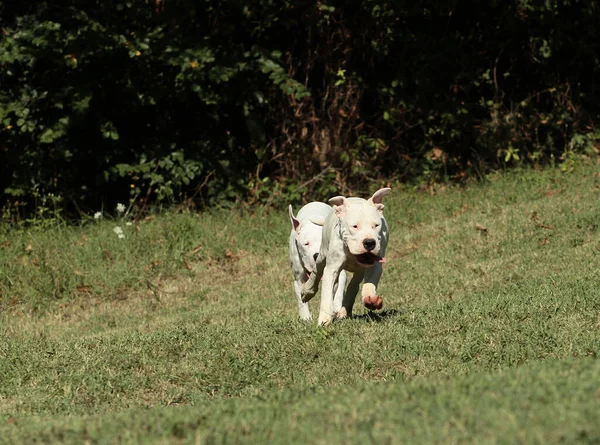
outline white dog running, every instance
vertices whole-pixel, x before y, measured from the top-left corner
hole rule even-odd
[[[294,289],[298,304],[299,317],[303,320],[310,320],[312,317],[307,303],[303,302],[301,298],[301,290],[303,285],[316,270],[315,264],[320,248],[324,221],[333,211],[332,207],[324,203],[318,202],[312,202],[302,207],[294,218],[292,206],[289,206],[289,214],[292,225],[289,242],[289,249],[290,261],[294,277]],[[341,308],[343,293],[346,281],[345,272],[340,278],[333,307],[337,310]]]
[[[382,274],[382,265],[388,240],[388,228],[384,217],[382,199],[391,192],[391,188],[383,188],[374,193],[372,197],[367,200],[360,198],[347,198],[340,195],[329,200],[334,210],[325,220],[320,251],[316,263],[316,272],[311,275],[302,288],[302,301],[307,302],[315,296],[322,277],[321,303],[318,324],[324,326],[329,325],[334,317],[343,318],[351,315],[353,306],[360,284],[364,278],[361,300],[367,309],[381,309],[384,301],[377,295],[376,287]],[[333,296],[339,285],[339,279],[344,270],[354,273],[342,300],[342,306],[337,312],[333,302]]]

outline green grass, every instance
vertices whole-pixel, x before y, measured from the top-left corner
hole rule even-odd
[[[298,321],[286,248],[289,229],[287,210],[217,211],[199,214],[171,213],[126,226],[126,220],[89,220],[74,228],[49,220],[36,229],[1,229],[0,254],[0,442],[17,443],[419,443],[599,443],[600,367],[597,356],[600,351],[600,168],[586,164],[566,173],[558,170],[512,172],[463,188],[438,186],[429,193],[396,186],[384,209],[392,232],[386,267],[379,289],[386,309],[373,317],[357,304],[355,317],[322,329]],[[119,224],[126,237],[120,240],[112,229]]]

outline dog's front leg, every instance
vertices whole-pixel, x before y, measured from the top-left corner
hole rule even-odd
[[[343,318],[351,316],[355,299],[364,276],[364,270],[359,270],[354,273],[343,296],[342,308],[339,313],[338,318]]]
[[[334,315],[333,305],[334,295],[334,290],[338,281],[339,275],[343,265],[336,262],[325,265],[322,282],[321,296],[320,311],[318,321],[318,326],[327,326],[332,322]]]
[[[301,301],[306,303],[312,299],[316,294],[318,290],[318,281],[316,278],[317,273],[313,273],[305,283],[302,287],[301,292]]]
[[[336,316],[336,318],[345,318],[345,313],[342,309],[343,301],[347,279],[347,274],[345,270],[341,270],[339,274],[338,281],[334,291],[333,309]]]
[[[377,290],[376,288],[383,271],[382,263],[377,263],[365,272],[365,276],[364,283],[361,294],[361,301],[367,309],[374,310],[381,309],[383,305],[383,299],[377,295]]]
[[[321,250],[321,252],[316,261],[316,272],[311,274],[308,279],[304,284],[301,289],[301,301],[306,303],[312,299],[316,294],[318,290],[319,286],[325,267],[326,261],[326,257]]]
[[[302,286],[303,284],[301,280],[296,279],[294,282],[294,287],[295,295],[297,299],[298,303],[298,307],[299,317],[301,320],[306,321],[311,320],[312,318],[308,304],[302,301],[301,294]]]

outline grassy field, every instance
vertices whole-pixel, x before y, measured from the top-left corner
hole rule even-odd
[[[0,228],[0,443],[309,443],[313,444],[488,443],[598,443],[600,439],[600,267],[600,167],[586,164],[571,171],[518,172],[492,177],[484,184],[417,191],[395,186],[384,209],[392,232],[385,269],[379,288],[385,310],[372,316],[357,304],[354,317],[324,329],[298,321],[286,248],[290,227],[287,210],[217,211],[198,214],[172,213],[129,224],[131,217],[89,219],[74,227],[48,219],[29,229]],[[319,297],[311,304],[315,314]]]

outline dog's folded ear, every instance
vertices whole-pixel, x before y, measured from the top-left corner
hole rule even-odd
[[[291,203],[289,206],[289,214],[292,225],[294,230],[297,232],[300,230],[301,226],[301,222],[293,216],[293,209]]]
[[[325,221],[325,219],[323,218],[311,218],[310,221],[311,222],[316,225],[321,226],[323,226]]]
[[[376,191],[371,198],[368,199],[368,202],[375,207],[381,213],[383,212],[384,206],[382,203],[383,198],[388,195],[391,191],[391,188],[383,188]]]
[[[331,198],[327,201],[332,205],[337,217],[340,218],[344,217],[346,212],[346,208],[347,202],[346,198],[343,196],[338,196]]]

